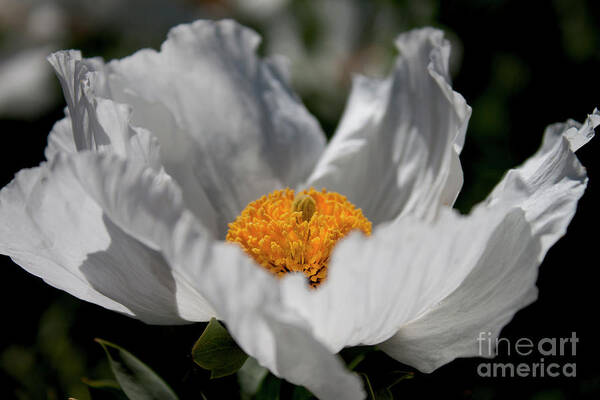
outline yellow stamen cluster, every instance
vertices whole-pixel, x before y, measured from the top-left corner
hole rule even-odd
[[[291,189],[277,190],[249,204],[229,227],[226,241],[239,243],[246,253],[267,270],[279,277],[289,272],[301,272],[306,276],[313,287],[317,286],[326,278],[329,259],[336,242],[356,228],[369,236],[371,232],[371,223],[363,216],[362,211],[358,209],[343,196],[335,192],[319,191],[312,189],[303,191],[296,196]]]

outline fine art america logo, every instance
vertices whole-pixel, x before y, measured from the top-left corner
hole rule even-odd
[[[570,337],[552,338],[543,338],[536,341],[528,338],[520,338],[513,342],[506,338],[493,337],[491,332],[480,332],[477,339],[480,357],[489,357],[495,355],[514,358],[523,357],[528,357],[526,362],[483,362],[478,365],[477,372],[479,376],[492,378],[503,377],[537,377],[541,378],[548,377],[576,377],[576,364],[572,362],[565,362],[565,357],[572,358],[576,357],[576,346],[579,341],[574,331]],[[530,362],[530,358],[536,360]]]

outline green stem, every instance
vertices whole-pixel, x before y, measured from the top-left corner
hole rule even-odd
[[[348,365],[348,369],[352,371],[353,370],[366,358],[366,353],[361,353],[352,360]]]

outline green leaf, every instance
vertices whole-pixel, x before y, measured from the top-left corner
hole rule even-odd
[[[106,353],[112,370],[120,387],[130,400],[176,400],[177,397],[170,387],[151,369],[146,365],[126,350],[116,345],[101,339],[94,339],[102,346]]]
[[[203,368],[211,371],[211,379],[218,378],[230,375],[238,371],[242,366],[248,357],[240,348],[229,334],[227,330],[214,318],[212,318],[202,334],[195,344],[192,350],[192,357],[195,362]]]
[[[262,382],[255,396],[254,395],[254,400],[280,400],[280,394],[282,381],[273,374],[269,373]]]

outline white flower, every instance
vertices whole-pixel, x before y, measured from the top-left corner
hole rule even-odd
[[[376,343],[392,357],[428,373],[457,357],[478,355],[477,333],[490,330],[495,337],[518,310],[536,300],[536,270],[550,246],[563,235],[587,183],[585,171],[573,153],[593,136],[593,128],[600,123],[598,110],[581,126],[573,121],[548,127],[541,149],[521,167],[509,171],[487,199],[466,217],[450,209],[463,182],[459,158],[471,109],[462,97],[450,88],[448,73],[449,46],[439,30],[421,28],[398,37],[399,56],[391,76],[381,81],[357,76],[344,116],[328,147],[318,124],[291,91],[280,63],[255,56],[259,36],[231,21],[197,23],[175,27],[159,52],[144,50],[122,60],[83,59],[77,51],[58,52],[49,58],[61,81],[68,106],[67,117],[56,124],[49,137],[45,164],[20,172],[0,194],[0,251],[43,280],[80,298],[154,324],[173,324],[221,318],[242,348],[277,375],[307,388],[320,398],[363,398],[360,378],[347,371],[335,353],[347,346]],[[316,290],[309,288],[304,277],[294,274],[277,281],[234,244],[223,242],[228,226],[253,199],[283,187],[324,187],[347,196],[374,225],[371,238],[354,232],[336,246],[325,282]]]

